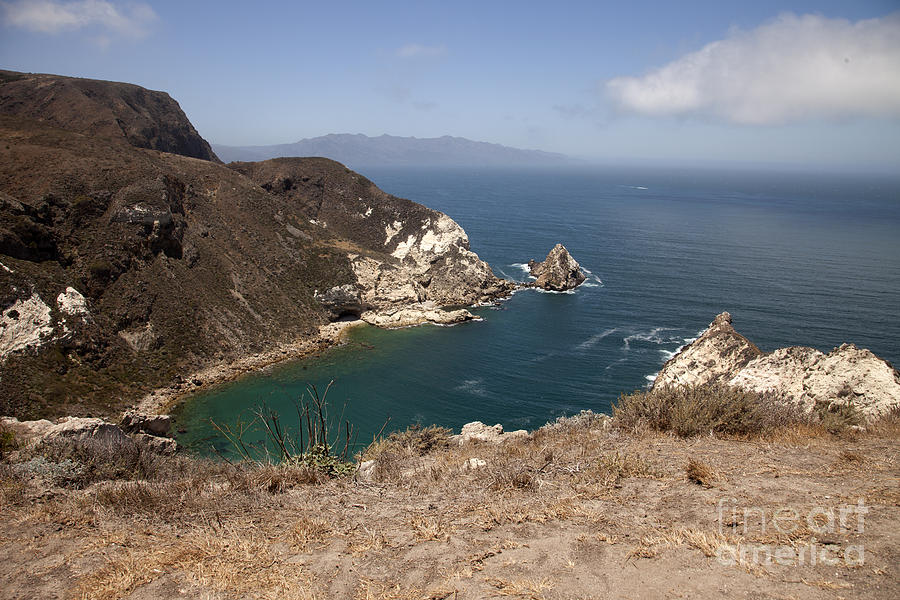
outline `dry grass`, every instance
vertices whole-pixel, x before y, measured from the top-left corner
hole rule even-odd
[[[687,479],[692,482],[707,488],[711,488],[717,482],[724,480],[724,476],[719,472],[713,469],[707,464],[695,459],[691,456],[684,468]]]
[[[814,533],[802,524],[785,535],[738,516],[717,534],[716,495],[685,484],[685,477],[702,486],[716,485],[729,472],[728,493],[739,499],[734,506],[795,507],[802,512],[811,508],[809,494],[833,496],[833,483],[859,490],[875,516],[900,505],[896,489],[896,438],[867,433],[835,437],[816,427],[805,442],[813,451],[782,447],[759,440],[743,441],[706,437],[685,441],[668,432],[625,433],[620,429],[603,429],[606,419],[583,417],[550,425],[530,437],[497,444],[450,445],[418,456],[417,443],[405,443],[379,455],[393,458],[394,480],[313,479],[295,466],[231,465],[176,458],[163,459],[145,472],[150,478],[103,481],[59,490],[49,497],[37,499],[45,491],[0,464],[0,487],[7,532],[13,559],[24,549],[39,552],[47,539],[69,536],[68,554],[53,554],[39,569],[49,574],[53,565],[74,564],[64,596],[107,599],[125,597],[145,584],[178,585],[208,596],[278,598],[319,598],[590,597],[592,576],[617,581],[619,570],[635,568],[666,581],[672,560],[707,570],[697,576],[708,582],[751,572],[759,582],[773,582],[772,574],[740,561],[737,571],[722,572],[714,557],[749,544],[804,546]],[[883,537],[866,538],[866,566],[896,572],[882,560],[890,534],[874,515],[865,527]],[[486,461],[483,467],[468,471],[461,466],[471,457]],[[834,578],[830,571],[810,572],[810,581]],[[840,574],[862,590],[862,576]],[[765,498],[755,495],[762,483],[767,491]],[[34,583],[22,577],[20,590]],[[622,594],[640,596],[634,587]]]
[[[524,598],[531,600],[541,600],[545,598],[544,592],[552,590],[554,586],[553,582],[551,578],[510,580],[499,578],[484,578],[484,581],[494,588],[493,596]]]
[[[131,538],[120,548],[110,547],[109,559],[103,567],[82,578],[80,585],[81,596],[87,600],[111,600],[123,597],[136,588],[157,578],[161,572],[182,572],[198,584],[212,590],[240,596],[252,595],[258,598],[314,598],[310,574],[295,565],[280,563],[267,540],[252,529],[212,532],[202,529],[195,529],[178,536],[168,536],[164,540],[146,536]]]
[[[309,552],[323,545],[333,537],[335,533],[332,523],[328,520],[323,518],[307,517],[300,517],[293,525],[290,529],[290,541],[292,549],[304,553]]]
[[[642,536],[637,547],[632,550],[629,556],[640,558],[651,558],[655,557],[665,550],[682,546],[688,546],[701,551],[705,557],[714,557],[721,549],[729,544],[728,538],[718,532],[701,530],[694,528],[677,527],[667,531],[658,531]]]

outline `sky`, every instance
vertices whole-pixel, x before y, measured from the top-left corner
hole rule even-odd
[[[0,0],[0,68],[130,82],[168,93],[177,100],[200,133],[211,142],[230,145],[268,145],[333,133],[435,137],[446,135],[562,153],[608,163],[758,164],[900,172],[900,0],[774,1],[506,1],[493,0],[289,2],[66,0]]]

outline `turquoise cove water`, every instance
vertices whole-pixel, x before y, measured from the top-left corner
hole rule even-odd
[[[590,274],[587,282],[573,293],[520,292],[498,306],[474,310],[484,320],[450,327],[425,326],[389,332],[364,326],[351,329],[346,344],[305,360],[286,363],[197,394],[175,412],[180,443],[197,452],[229,452],[229,445],[211,428],[210,421],[233,424],[255,406],[267,405],[287,417],[296,416],[294,404],[310,382],[322,390],[334,379],[329,396],[333,416],[342,414],[357,427],[359,444],[368,443],[390,418],[386,431],[418,423],[456,427],[473,420],[532,430],[555,417],[585,409],[607,411],[619,395],[647,385],[662,364],[724,309],[732,313],[735,327],[764,350],[791,345],[808,345],[827,351],[844,342],[853,342],[892,362],[900,361],[900,182],[897,178],[819,174],[588,168],[545,171],[360,169],[382,189],[450,214],[468,232],[472,248],[502,277],[525,280],[523,265],[531,258],[542,259],[554,244],[561,241]]]

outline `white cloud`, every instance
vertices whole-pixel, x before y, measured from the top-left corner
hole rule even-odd
[[[125,6],[120,6],[105,0],[82,0],[67,2],[52,0],[20,0],[15,2],[5,2],[1,3],[5,13],[5,21],[9,25],[37,32],[53,34],[93,26],[97,26],[119,35],[140,37],[146,35],[150,25],[157,20],[157,16],[149,5],[141,3],[131,3]]]
[[[446,46],[427,46],[414,43],[403,46],[395,51],[395,56],[402,58],[419,58],[440,57],[446,55],[447,51]]]
[[[606,82],[606,92],[622,110],[654,116],[677,115],[705,115],[745,124],[771,124],[800,119],[863,116],[900,117],[900,12],[885,17],[855,22],[812,15],[784,14],[771,22],[749,31],[732,30],[725,39],[713,42],[641,77],[618,77]]]

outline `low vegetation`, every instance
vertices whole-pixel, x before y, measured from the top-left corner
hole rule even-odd
[[[758,393],[722,385],[704,385],[655,388],[622,396],[613,408],[613,423],[618,428],[634,431],[671,432],[680,437],[716,434],[735,436],[766,436],[791,427],[807,427],[831,433],[839,433],[860,422],[855,410],[849,405],[806,412],[798,405],[786,402],[775,393]]]
[[[608,587],[627,597],[671,596],[676,591],[701,597],[727,583],[730,592],[813,599],[836,584],[868,598],[894,588],[900,572],[890,559],[899,535],[891,525],[900,517],[895,449],[900,429],[900,413],[895,412],[855,435],[829,435],[815,416],[800,426],[794,418],[748,425],[752,411],[733,398],[724,404],[744,420],[741,430],[714,426],[725,409],[695,395],[683,403],[710,417],[695,436],[673,426],[674,416],[658,416],[660,400],[639,395],[644,404],[620,403],[614,418],[587,411],[557,420],[529,434],[497,443],[457,443],[447,428],[415,426],[379,437],[340,473],[321,466],[311,453],[327,438],[330,457],[340,456],[347,429],[323,437],[314,394],[308,395],[302,447],[293,428],[282,446],[305,451],[282,460],[275,441],[261,459],[228,462],[180,456],[157,456],[91,441],[23,447],[12,437],[0,469],[0,533],[7,559],[0,567],[9,597],[57,596],[102,599],[153,597],[356,598],[587,598]],[[722,566],[719,553],[776,543],[798,548],[810,543],[811,532],[802,527],[783,540],[742,514],[746,504],[752,515],[773,515],[786,506],[801,513],[853,504],[859,497],[868,507],[864,531],[855,537],[829,536],[834,547],[865,543],[865,568],[841,563],[792,571],[777,564]],[[273,432],[286,431],[280,419],[268,424]],[[669,424],[651,428],[649,416]],[[368,460],[373,467],[365,472],[357,467]],[[784,424],[793,436],[777,435]],[[839,486],[847,500],[834,499]]]

